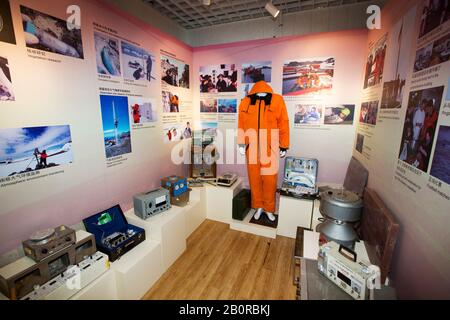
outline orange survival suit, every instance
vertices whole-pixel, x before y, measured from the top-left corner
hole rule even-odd
[[[247,167],[252,198],[252,208],[263,208],[266,212],[275,213],[276,193],[280,151],[286,151],[289,147],[290,140],[289,133],[289,120],[287,110],[282,96],[273,93],[272,88],[264,81],[258,81],[253,87],[247,97],[242,100],[239,107],[238,132],[238,144],[246,148]],[[259,94],[265,94],[265,96]]]

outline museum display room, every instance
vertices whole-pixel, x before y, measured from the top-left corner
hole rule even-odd
[[[1,0],[0,9],[0,300],[365,300],[450,299],[450,0],[239,1],[155,0]],[[265,315],[265,306],[236,305],[231,314]]]

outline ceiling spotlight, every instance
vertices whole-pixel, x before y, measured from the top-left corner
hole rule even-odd
[[[278,18],[276,17],[280,14],[280,10],[277,7],[273,5],[272,1],[270,1],[265,5],[265,9],[274,17],[272,18]]]
[[[203,1],[203,5],[208,6],[212,5],[211,4],[211,0],[203,0],[202,3]]]

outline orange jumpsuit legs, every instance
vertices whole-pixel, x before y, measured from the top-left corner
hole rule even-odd
[[[261,176],[262,180],[262,185],[264,197],[264,203],[263,208],[265,212],[274,213],[275,213],[276,205],[276,196],[277,184],[278,176],[276,175],[263,175]]]
[[[253,209],[263,208],[265,212],[275,213],[276,205],[276,198],[277,182],[278,178],[276,174],[274,175],[261,175],[261,165],[259,162],[255,164],[248,164],[247,166],[249,178],[250,187],[251,191],[252,207]]]
[[[247,164],[247,168],[248,172],[251,194],[252,208],[256,209],[264,207],[264,200],[263,181],[260,173],[261,169],[260,163],[258,162],[255,164]]]

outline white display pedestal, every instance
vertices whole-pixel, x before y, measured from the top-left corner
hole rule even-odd
[[[297,227],[299,226],[307,229],[311,229],[311,223],[314,201],[310,200],[306,200],[280,195],[280,202],[278,216],[279,221],[278,222],[277,235],[283,236],[291,238],[296,238]]]
[[[188,238],[203,222],[206,218],[206,210],[205,191],[205,187],[194,187],[196,188],[191,188],[192,190],[190,194],[190,200],[188,204],[183,209],[185,210],[186,228],[186,238]]]
[[[230,228],[233,230],[249,233],[269,238],[275,239],[277,234],[277,229],[261,225],[259,225],[249,222],[255,213],[253,208],[247,215],[243,221],[231,219]]]
[[[181,207],[173,206],[169,210],[144,220],[138,217],[134,213],[134,208],[125,213],[128,223],[135,225],[144,229],[146,233],[146,237],[161,243],[161,253],[163,270],[167,270],[186,249],[186,224],[185,209]]]
[[[116,276],[114,271],[110,269],[79,292],[70,298],[70,300],[118,300],[118,295],[116,283]]]
[[[242,189],[242,179],[238,177],[238,180],[230,187],[216,186],[205,184],[205,188],[206,210],[208,219],[225,223],[231,224],[232,220],[232,204],[234,196],[238,194]]]
[[[152,240],[147,239],[134,248],[119,259],[111,263],[111,270],[115,271],[116,275],[116,283],[118,298],[122,300],[134,300],[141,299],[145,294],[160,277],[163,272],[161,257],[161,247],[160,243]]]

